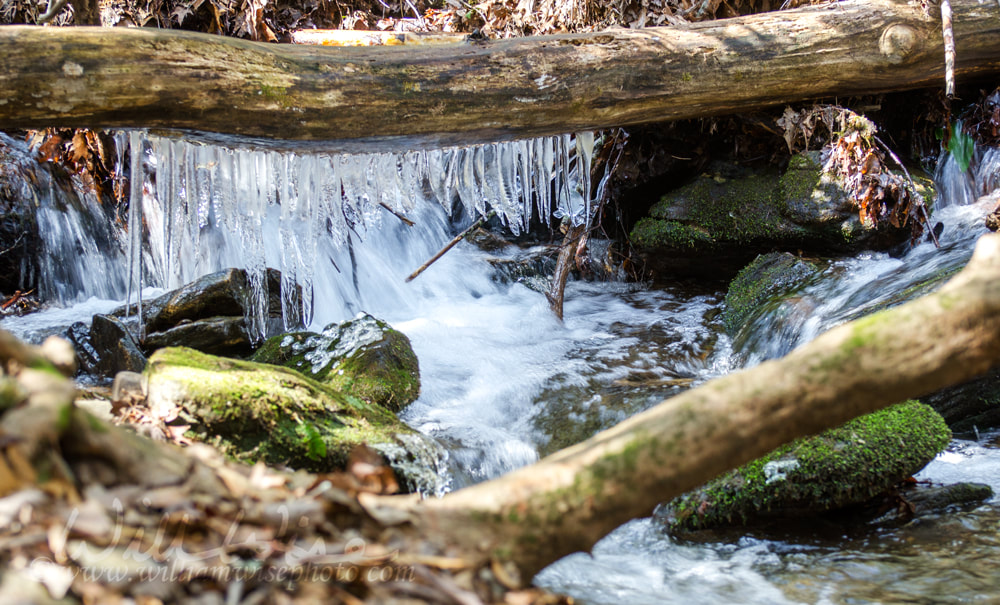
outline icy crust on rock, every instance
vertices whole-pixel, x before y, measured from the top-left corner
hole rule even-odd
[[[264,336],[267,303],[265,251],[268,246],[279,245],[282,306],[286,330],[309,323],[313,314],[312,285],[319,238],[330,238],[337,247],[379,225],[387,211],[404,216],[420,203],[436,202],[450,212],[457,202],[469,217],[484,216],[493,211],[516,235],[534,219],[549,223],[551,215],[578,224],[590,222],[592,198],[590,177],[594,142],[594,133],[569,134],[471,146],[396,153],[329,154],[317,152],[283,152],[261,149],[238,149],[133,131],[129,133],[133,176],[131,189],[129,282],[134,286],[145,280],[170,289],[197,278],[221,248],[236,242],[251,284],[248,324],[256,340]],[[143,230],[149,246],[139,255]]]
[[[310,337],[303,343],[292,343],[292,350],[296,355],[306,350],[305,359],[312,364],[311,368],[312,374],[317,374],[334,360],[343,358],[363,347],[382,340],[385,336],[385,330],[374,317],[361,312],[353,321],[330,325],[326,328],[319,335]]]

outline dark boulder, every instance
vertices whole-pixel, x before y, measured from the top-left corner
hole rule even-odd
[[[133,334],[126,324],[116,317],[105,315],[94,315],[92,322],[89,339],[92,346],[92,351],[96,353],[97,359],[94,369],[95,373],[108,377],[114,376],[117,372],[124,371],[141,372],[146,364],[146,358]],[[89,356],[94,353],[88,351],[85,355]]]
[[[924,397],[924,401],[940,413],[953,431],[971,436],[977,431],[985,431],[1000,427],[1000,369],[994,369],[981,377],[958,385],[941,390]]]
[[[231,317],[213,317],[191,321],[185,320],[171,328],[149,334],[142,344],[148,352],[168,347],[186,346],[209,354],[228,356],[244,356],[252,353],[252,342],[243,316],[233,316]]]

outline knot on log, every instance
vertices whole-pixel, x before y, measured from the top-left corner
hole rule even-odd
[[[886,28],[881,35],[879,42],[879,49],[881,53],[890,63],[895,64],[901,63],[905,59],[912,53],[917,41],[917,32],[913,27],[901,24],[893,24]]]

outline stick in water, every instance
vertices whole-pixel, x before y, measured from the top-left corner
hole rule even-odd
[[[414,222],[393,209],[384,202],[379,202],[380,206],[392,214],[407,225],[407,226],[412,227],[416,224]]]
[[[447,252],[472,231],[479,227],[495,215],[496,211],[491,211],[490,213],[476,221],[470,226],[455,237],[430,259],[426,262],[410,275],[406,278],[405,282],[409,282],[417,277]]]

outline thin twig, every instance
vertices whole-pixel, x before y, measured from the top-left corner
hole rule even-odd
[[[409,282],[417,277],[439,259],[465,237],[469,233],[479,227],[495,215],[497,211],[493,211],[482,217],[456,236],[431,258],[406,278],[405,282]]]
[[[3,250],[0,250],[0,257],[14,250],[20,243],[24,237],[25,233],[26,232],[22,231],[11,246]]]
[[[384,202],[379,202],[379,205],[388,211],[411,228],[415,225],[414,221],[407,218],[393,209]]]

